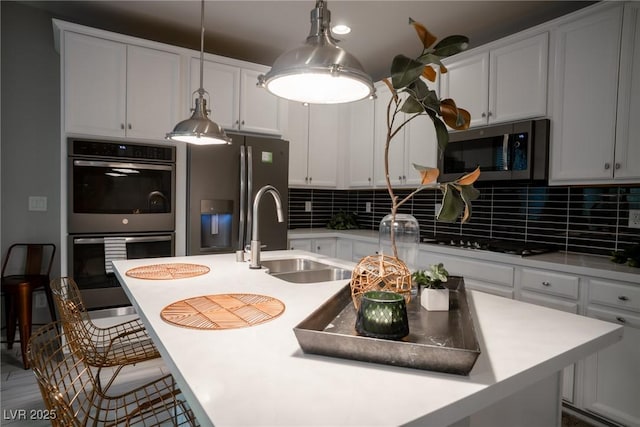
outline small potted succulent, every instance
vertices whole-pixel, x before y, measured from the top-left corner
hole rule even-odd
[[[448,281],[449,273],[444,267],[442,263],[430,265],[429,270],[418,270],[412,274],[412,278],[420,289],[420,298],[421,304],[426,310],[433,311],[449,311],[449,289],[442,284]]]

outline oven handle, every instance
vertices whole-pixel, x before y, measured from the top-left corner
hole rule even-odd
[[[169,235],[164,236],[143,236],[125,237],[125,243],[147,243],[154,242],[171,241],[173,237]],[[104,237],[96,237],[94,238],[74,238],[73,241],[74,244],[84,245],[89,244],[104,244]]]
[[[106,162],[101,161],[79,160],[73,160],[73,166],[97,167],[120,168],[136,169],[145,170],[172,170],[173,166],[169,165],[165,165],[134,163]]]

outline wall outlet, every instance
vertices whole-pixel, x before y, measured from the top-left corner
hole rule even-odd
[[[28,199],[28,210],[31,211],[47,211],[47,197],[45,196],[29,196]]]
[[[631,228],[640,228],[640,209],[630,209],[629,212],[628,227]]]
[[[372,205],[371,202],[366,202],[365,207],[365,212],[367,213],[371,213],[372,209]]]
[[[45,308],[47,304],[46,298],[44,294],[40,293],[38,294],[36,294],[35,300],[35,304],[36,308]]]
[[[312,210],[312,202],[310,201],[305,201],[305,212],[311,212]]]

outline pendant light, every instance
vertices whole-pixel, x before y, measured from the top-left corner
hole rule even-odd
[[[207,104],[203,94],[209,94],[203,88],[204,41],[204,0],[201,0],[201,38],[200,61],[200,88],[192,94],[199,94],[195,100],[195,106],[191,117],[178,123],[171,133],[167,133],[166,138],[170,140],[185,142],[198,145],[225,144],[230,144],[231,140],[225,133],[222,127],[208,118]]]
[[[317,0],[315,8],[311,12],[311,29],[304,45],[286,52],[277,58],[269,72],[258,77],[258,85],[265,87],[268,91],[279,97],[304,103],[333,104],[351,102],[373,96],[374,88],[372,80],[355,57],[336,45],[338,41],[332,36],[330,26],[330,12],[326,7],[326,1]]]

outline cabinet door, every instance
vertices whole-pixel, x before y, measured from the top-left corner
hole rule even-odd
[[[334,258],[336,257],[337,249],[337,243],[335,238],[326,238],[322,239],[314,239],[313,244],[312,251],[319,254]]]
[[[489,63],[489,52],[471,56],[461,59],[453,59],[448,61],[444,61],[448,71],[441,75],[440,89],[442,98],[452,98],[460,108],[466,109],[471,114],[471,119],[470,126],[486,125],[488,121]]]
[[[309,252],[312,252],[312,240],[310,239],[295,239],[289,241],[289,249],[292,250],[301,250]]]
[[[64,57],[64,102],[65,132],[70,133],[77,133],[101,136],[124,137],[125,133],[126,95],[126,45],[102,39],[69,32],[65,32]]]
[[[309,108],[309,130],[308,169],[309,185],[324,187],[336,187],[337,183],[337,163],[339,131],[339,108],[335,105],[311,105]]]
[[[384,149],[386,142],[388,128],[387,121],[387,107],[391,97],[389,90],[384,86],[378,88],[378,95],[374,102],[375,125],[374,132],[374,183],[378,186],[386,186],[385,170],[384,163]],[[393,186],[404,184],[403,176],[405,176],[404,164],[405,160],[404,151],[404,127],[391,141],[389,148],[389,176]],[[396,118],[396,123],[405,120],[401,112]]]
[[[550,181],[556,183],[578,180],[583,184],[609,181],[613,178],[614,149],[620,44],[622,17],[622,4],[561,26],[557,30],[556,41],[553,104]],[[595,61],[594,52],[599,52]]]
[[[548,32],[490,51],[489,84],[489,101],[488,118],[489,123],[500,122],[525,118],[542,116],[546,115],[547,97],[548,53]]]
[[[640,377],[640,316],[617,310],[600,308],[592,305],[587,311],[587,316],[603,320],[625,324],[622,340],[611,346],[587,358],[585,364],[584,387],[584,404],[586,409],[611,419],[623,425],[634,426],[640,426],[640,405],[638,404]]]
[[[413,167],[414,163],[419,165],[431,167],[437,167],[438,157],[438,148],[436,132],[432,120],[426,115],[415,118],[409,123],[405,129],[405,170],[404,174],[406,177],[405,183],[416,186],[421,184],[421,177],[417,170]]]
[[[282,134],[280,127],[280,100],[265,89],[257,86],[258,76],[265,71],[260,71],[241,69],[240,100],[240,122],[239,129],[244,131],[278,135]]]
[[[308,172],[307,168],[308,156],[309,122],[309,107],[297,102],[289,102],[288,109],[288,127],[286,137],[289,141],[289,185],[303,186],[308,184]]]
[[[180,55],[136,46],[127,46],[127,114],[126,133],[127,137],[164,140],[166,132],[170,132],[178,121],[183,120],[179,115],[180,99]]]
[[[203,87],[209,94],[208,107],[211,111],[209,114],[209,118],[227,130],[237,130],[239,122],[239,105],[240,69],[236,67],[210,61],[204,61],[203,68]],[[194,92],[200,88],[200,62],[199,58],[191,58],[190,69],[190,80],[189,107],[193,109],[195,96]],[[191,114],[186,110],[184,113],[185,119]]]
[[[369,99],[365,99],[357,102],[352,103],[348,106],[350,115],[349,126],[349,157],[348,178],[350,187],[369,187],[373,185],[374,131],[374,123],[375,117],[374,108],[375,102]]]
[[[640,82],[640,4],[636,2],[625,3],[621,57],[620,82],[618,94],[618,108],[615,157],[615,167],[614,176],[616,180],[633,180],[637,182],[640,177],[640,129]]]

